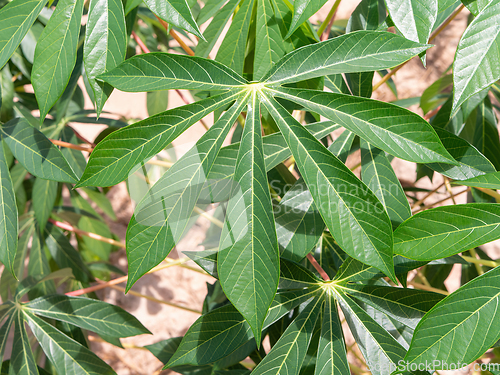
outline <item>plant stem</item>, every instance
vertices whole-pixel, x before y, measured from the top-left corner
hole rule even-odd
[[[184,310],[190,312],[202,315],[202,312],[198,310],[193,309],[179,305],[155,298],[151,296],[146,295],[136,292],[132,290],[129,290],[128,293],[137,297],[143,298],[157,303],[162,304]],[[110,285],[109,287],[111,288],[119,291],[125,293],[125,288],[120,287],[115,285]]]
[[[426,199],[430,196],[437,192],[443,185],[444,187],[444,182],[441,184],[433,190],[428,193],[421,199],[416,202],[412,205],[412,209],[421,205],[425,200]]]
[[[100,284],[85,288],[73,291],[66,293],[66,295],[71,296],[77,296],[93,292],[99,290],[104,289],[107,287],[125,282],[128,280],[128,276],[122,276],[109,281],[100,283]],[[191,259],[187,258],[183,258],[176,260],[166,258],[165,260],[168,264],[158,265],[146,273],[148,274],[153,273],[161,270],[175,266],[186,266],[183,264]],[[193,268],[191,268],[194,270],[199,271]]]
[[[181,47],[187,54],[191,56],[195,56],[195,54],[192,50],[180,37],[172,28],[169,32],[169,27],[168,23],[156,16],[158,20],[169,34],[178,42]]]
[[[497,192],[493,190],[485,188],[477,187],[476,188],[476,189],[481,191],[486,194],[491,196],[497,200],[498,202],[500,199],[500,194]]]
[[[322,40],[321,37],[322,37],[324,32],[329,32],[329,28],[327,31],[327,27],[330,22],[334,19],[336,12],[340,4],[341,0],[336,0],[325,19],[318,29],[317,34],[320,36],[320,40]]]
[[[453,203],[455,205],[457,204],[453,196],[453,194],[449,180],[447,177],[444,177],[444,181],[446,189],[450,195]]]
[[[54,220],[50,218],[47,220],[56,226],[62,229],[70,231],[82,236],[84,236],[103,242],[122,248],[126,248],[125,244],[121,242],[108,238],[101,236],[97,234],[81,230],[72,226],[69,224]]]
[[[465,193],[469,192],[471,189],[470,187],[458,193],[452,195],[448,197],[434,203],[428,206],[423,207],[411,213],[415,214],[422,211],[432,208],[437,205],[462,194]]]
[[[436,288],[427,286],[422,284],[413,282],[414,281],[410,281],[409,280],[408,285],[411,285],[419,289],[427,291],[431,291],[437,293],[445,295],[449,295],[449,292]]]
[[[475,267],[477,272],[478,272],[478,275],[480,275],[484,274],[484,270],[483,270],[481,265],[476,262],[473,263]],[[476,252],[475,249],[470,249],[469,251],[471,255],[472,258],[477,259],[478,257]]]
[[[141,50],[145,53],[150,53],[150,51],[144,43],[140,38],[135,32],[136,31],[132,31],[131,34],[133,38],[139,46]]]
[[[310,252],[308,255],[307,253],[307,258],[313,266],[323,279],[325,281],[329,281],[331,280],[326,272],[319,264]]]
[[[436,30],[432,33],[429,39],[429,43],[439,35],[451,22],[464,8],[463,4],[455,10]],[[397,67],[393,69],[386,75],[378,83],[373,86],[373,91],[377,90],[381,86],[386,82],[400,69],[410,61],[410,59]]]
[[[71,143],[58,140],[54,139],[49,139],[52,143],[58,146],[82,151],[89,152],[89,153],[93,151],[93,149],[92,147],[87,145],[87,146],[76,145]]]
[[[466,7],[462,4],[432,33],[429,38],[428,43],[432,42],[451,22],[454,18],[456,18],[461,11]]]
[[[483,265],[494,268],[498,266],[500,266],[500,262],[498,262],[490,260],[480,259],[463,255],[461,257],[466,261],[470,263],[481,265]]]

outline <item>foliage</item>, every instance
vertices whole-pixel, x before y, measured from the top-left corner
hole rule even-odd
[[[128,264],[127,292],[141,277],[162,263],[195,222],[197,213],[214,203],[218,208],[205,244],[214,243],[214,249],[186,254],[217,281],[209,288],[202,315],[182,337],[165,340],[146,347],[169,368],[183,374],[347,374],[368,368],[373,374],[411,373],[461,367],[487,356],[499,362],[497,343],[500,339],[500,263],[488,258],[480,246],[500,238],[500,177],[500,143],[497,125],[500,71],[500,1],[390,0],[362,0],[347,22],[333,22],[338,0],[321,26],[308,21],[326,1],[284,0],[125,0],[10,0],[0,0],[0,121],[0,260],[4,266],[0,282],[0,363],[7,345],[13,346],[10,360],[2,362],[2,374],[114,374],[113,369],[88,349],[88,330],[119,346],[119,339],[150,332],[122,308],[98,300],[91,285],[120,272],[108,259],[119,246],[105,222],[116,217],[105,195],[110,187],[126,180],[131,193],[140,185],[147,187],[133,197],[138,202],[125,235]],[[418,55],[425,64],[429,42],[466,6],[473,13],[458,46],[451,75],[444,75],[418,98],[426,119],[404,107],[412,100],[387,103],[371,99],[375,72],[395,90],[389,71]],[[393,157],[416,163],[420,175],[442,174],[446,185],[463,185],[472,189],[466,204],[435,207],[420,200],[410,207],[411,189],[404,189],[390,163]],[[147,92],[149,117],[139,121],[117,120],[103,109],[114,88],[129,92]],[[167,160],[158,154],[189,128],[213,112],[215,122],[181,158]],[[99,123],[109,126],[92,145],[68,125],[74,122]],[[462,286],[450,295],[442,284],[453,264],[462,264]],[[166,111],[168,90],[189,90],[195,101]],[[345,321],[364,359],[348,360],[343,325]],[[200,39],[192,49],[172,42],[188,32]],[[347,156],[360,151],[360,175],[346,166]],[[84,110],[81,76],[96,111]],[[407,288],[409,272],[418,274],[414,288]],[[34,346],[35,340],[46,355],[45,366]],[[209,58],[219,38],[223,38],[213,60]],[[162,174],[156,181],[150,180],[152,169]],[[272,348],[266,353],[263,343],[267,337]],[[331,132],[344,129],[333,142]],[[202,34],[198,26],[210,21]],[[231,145],[224,143],[232,131]]]

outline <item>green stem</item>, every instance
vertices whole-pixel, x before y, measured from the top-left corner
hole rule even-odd
[[[321,36],[325,30],[327,26],[330,21],[334,16],[336,12],[341,1],[342,0],[336,0],[327,16],[323,22],[320,26],[317,33],[319,37],[320,36]]]
[[[480,259],[472,257],[462,255],[462,258],[466,261],[470,263],[487,266],[490,267],[494,268],[498,266],[500,266],[500,262],[498,262],[490,260]]]

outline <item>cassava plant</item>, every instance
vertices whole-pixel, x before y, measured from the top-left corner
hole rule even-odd
[[[118,307],[99,300],[94,292],[112,283],[127,282],[126,292],[146,273],[192,260],[216,281],[206,297],[202,315],[184,334],[146,347],[170,369],[181,374],[358,374],[427,373],[473,365],[473,371],[500,374],[498,343],[500,339],[500,260],[490,258],[481,246],[500,238],[500,141],[497,127],[500,69],[500,2],[496,0],[362,0],[345,23],[334,19],[341,0],[337,0],[320,26],[308,21],[327,0],[162,0],[0,0],[1,133],[0,154],[0,260],[3,265],[0,289],[0,359],[2,374],[114,374],[114,370],[88,348],[88,331],[115,345],[119,338],[149,333],[136,318]],[[426,64],[426,53],[435,37],[466,7],[471,14],[450,70],[418,97],[389,103],[370,99],[373,91],[386,84],[398,95],[392,76],[414,56]],[[102,215],[115,219],[106,191],[125,180],[131,193],[139,180],[145,188],[134,196],[138,203],[129,224],[124,245],[109,230]],[[111,116],[102,108],[114,89],[130,92],[147,92],[149,117],[136,122]],[[166,258],[205,209],[216,206],[203,251],[185,253],[188,258],[174,261]],[[167,160],[158,154],[188,129],[213,112],[214,122],[179,160]],[[445,183],[433,190],[403,187],[390,162],[395,158],[417,163],[418,179],[442,175]],[[68,126],[75,121],[109,125],[93,143]],[[468,204],[426,204],[434,193],[446,188],[446,203],[455,202],[452,183],[468,193]],[[167,111],[166,90],[189,90],[194,102]],[[122,271],[108,261],[111,251],[126,246],[128,274],[112,279]],[[449,294],[443,283],[454,264],[462,264],[461,288]],[[360,153],[360,164],[351,169],[346,166],[347,156]],[[83,89],[93,101],[95,112],[84,109]],[[405,108],[419,103],[425,118]],[[358,346],[346,347],[347,328]],[[11,346],[11,358],[2,362],[5,347]],[[198,41],[186,44],[192,33]],[[334,140],[332,132],[344,129]],[[382,78],[373,86],[375,73]],[[154,180],[151,171],[163,174]]]

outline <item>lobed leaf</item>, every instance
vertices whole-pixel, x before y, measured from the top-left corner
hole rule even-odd
[[[484,354],[500,337],[500,325],[494,324],[500,317],[499,303],[500,291],[500,266],[472,280],[442,300],[425,315],[417,326],[409,350],[404,359],[409,363],[421,363],[426,361],[437,365],[433,370],[440,370],[445,363],[452,363],[469,364]]]
[[[464,32],[458,45],[453,66],[453,72],[454,86],[452,116],[456,113],[462,104],[470,97],[488,87],[495,82],[500,79],[500,64],[497,63],[500,59],[500,2],[493,1],[480,12],[472,21]]]
[[[415,113],[395,105],[364,98],[332,93],[297,89],[280,88],[278,89],[266,89],[275,96],[290,100],[324,116],[356,134],[373,145],[399,158],[419,163],[438,162],[455,165],[459,165],[444,147],[431,125]]]
[[[203,37],[193,17],[188,4],[185,0],[144,0],[145,3],[155,15],[172,25],[185,30],[193,34],[202,39]]]
[[[412,259],[426,261],[447,257],[487,243],[500,238],[500,204],[473,203],[432,208],[421,212],[408,219],[394,231],[394,253]]]
[[[255,55],[254,60],[253,79],[258,80],[281,58],[286,54],[285,48],[277,20],[272,7],[270,0],[257,0],[256,36]]]
[[[36,46],[32,72],[32,83],[40,111],[40,120],[43,120],[51,108],[62,95],[67,85],[76,62],[78,44],[78,40],[83,10],[84,0],[62,0],[57,3],[56,8],[37,42]]]
[[[317,140],[275,100],[262,94],[261,100],[276,121],[293,154],[303,178],[326,225],[330,230],[336,241],[345,252],[364,263],[374,266],[392,278],[395,278],[392,259],[392,231],[389,217],[377,197],[337,158],[330,152]]]
[[[10,373],[18,375],[37,375],[39,374],[35,360],[30,346],[30,342],[24,325],[25,324],[22,312],[18,311],[13,313],[14,321],[14,339],[12,345],[12,352],[10,362]]]
[[[362,31],[356,31],[327,41],[306,46],[298,49],[285,56],[260,80],[269,85],[275,86],[333,74],[356,72],[364,72],[390,68],[400,64],[429,48],[430,46],[410,41],[404,38],[388,32]]]
[[[0,9],[0,70],[5,65],[16,50],[23,39],[28,32],[48,0],[13,0]]]
[[[138,169],[143,161],[159,152],[192,125],[213,111],[233,101],[239,94],[229,93],[224,93],[203,100],[164,112],[123,128],[111,133],[96,146],[91,155],[84,173],[76,187],[89,186],[112,186],[124,180],[133,172]]]
[[[343,332],[339,317],[337,304],[333,294],[328,293],[325,298],[322,326],[314,375],[345,375],[350,373],[347,357]]]
[[[79,297],[71,297],[57,294],[40,297],[29,302],[24,306],[32,313],[46,318],[59,320],[96,333],[100,335],[115,337],[126,337],[150,333],[136,318],[121,308],[117,306],[89,298]]]
[[[449,164],[437,163],[433,163],[427,164],[428,167],[452,179],[461,180],[467,179],[490,172],[494,172],[495,168],[489,160],[473,146],[464,139],[453,134],[443,129],[435,128],[435,130],[444,146],[458,163],[461,165],[459,166],[454,166]]]
[[[438,11],[438,0],[386,0],[387,8],[392,20],[394,24],[406,39],[422,43],[427,43],[437,17]]]
[[[225,357],[253,338],[253,334],[251,328],[243,317],[230,303],[201,316],[187,331],[178,349],[164,368],[169,368],[182,365],[202,365],[214,362]],[[264,325],[265,329],[292,309],[309,300],[318,293],[318,286],[308,288],[304,288],[299,290],[287,291],[277,293],[269,310]],[[229,339],[231,339],[231,345],[227,345]]]
[[[23,118],[16,118],[11,120],[1,127],[2,137],[18,161],[34,176],[55,181],[74,183],[77,179],[73,171],[59,149],[38,130],[34,128]]]
[[[500,189],[500,172],[492,172],[465,180],[457,181],[456,183],[461,185],[491,189]]]
[[[96,77],[105,72],[113,69],[125,59],[127,43],[127,35],[126,31],[124,9],[121,1],[117,0],[90,0],[87,26],[85,31],[84,60],[86,75],[93,91],[97,115],[101,113],[104,104],[111,93],[113,88],[108,84],[96,81]]]
[[[255,375],[272,374],[289,375],[293,375],[298,373],[305,358],[307,350],[311,340],[314,329],[324,299],[322,296],[314,299],[305,307],[288,327],[280,338],[260,363],[256,366],[252,372]]]
[[[194,208],[206,182],[206,178],[223,143],[231,127],[245,104],[246,97],[239,96],[235,104],[198,140],[198,142],[164,174],[150,190],[138,205],[130,222],[127,229],[127,254],[129,274],[126,291],[144,274],[163,260],[181,238],[185,230]]]
[[[224,65],[215,61],[202,58],[158,52],[146,53],[148,54],[137,55],[125,61],[112,70],[100,75],[98,79],[103,80],[119,90],[129,92],[158,91],[158,90],[179,89],[220,90],[239,88],[247,83],[242,77]]]
[[[4,152],[3,143],[0,139],[0,227],[0,261],[11,274],[16,278],[14,263],[17,250],[18,238],[18,211],[16,205],[16,199],[11,176]]]
[[[67,336],[46,322],[27,311],[22,311],[27,320],[33,334],[38,341],[45,354],[58,373],[70,375],[107,375],[116,374],[112,368],[91,351]]]
[[[412,329],[415,329],[421,318],[435,305],[445,297],[441,294],[413,289],[374,285],[348,284],[346,291],[348,294],[380,311],[397,321]]]
[[[254,91],[248,104],[247,116],[238,153],[234,178],[235,185],[227,205],[224,226],[222,230],[218,256],[217,270],[222,288],[230,301],[246,319],[251,327],[258,346],[261,340],[260,336],[263,323],[278,286],[279,270],[279,256],[275,225],[264,160],[259,105],[257,101],[257,93]]]
[[[363,182],[371,189],[383,204],[390,218],[393,228],[395,228],[411,216],[411,209],[409,205],[408,200],[398,179],[388,159],[383,151],[374,147],[369,143],[361,140],[361,174]]]

